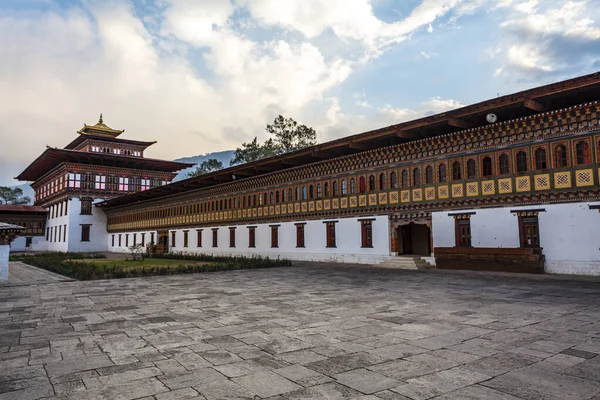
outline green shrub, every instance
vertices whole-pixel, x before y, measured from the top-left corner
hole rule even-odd
[[[258,256],[248,257],[229,257],[221,256],[176,254],[154,255],[155,258],[173,259],[210,262],[210,264],[184,264],[173,266],[130,267],[118,264],[110,265],[97,264],[83,261],[92,258],[105,258],[105,256],[101,257],[86,256],[80,253],[71,253],[49,252],[40,254],[31,255],[11,256],[11,261],[19,261],[65,276],[78,280],[113,279],[159,275],[171,275],[244,269],[269,268],[292,265],[289,260],[281,259],[271,259]]]

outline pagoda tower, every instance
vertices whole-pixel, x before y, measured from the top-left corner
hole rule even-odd
[[[73,252],[95,252],[108,250],[106,225],[106,217],[102,209],[94,207],[95,203],[169,184],[175,177],[177,171],[192,166],[193,164],[146,158],[143,152],[156,141],[146,142],[120,138],[124,130],[112,129],[105,124],[101,113],[98,123],[91,125],[84,124],[75,139],[62,149],[49,147],[16,178],[21,181],[30,181],[35,193],[35,206],[40,206],[48,211],[43,240],[35,241],[32,250],[66,251]]]

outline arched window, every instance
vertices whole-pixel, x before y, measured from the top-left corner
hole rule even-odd
[[[482,163],[482,176],[491,176],[493,173],[493,167],[491,157],[487,156],[483,158]]]
[[[269,197],[269,204],[274,204],[275,201],[273,192],[270,192]]]
[[[499,174],[506,174],[510,173],[510,171],[509,158],[507,154],[501,154],[499,158]]]
[[[446,164],[440,164],[438,170],[439,168],[439,182],[446,182],[447,180]]]
[[[408,172],[406,169],[402,171],[402,187],[405,188],[409,186],[408,177]]]
[[[467,161],[467,178],[469,179],[476,178],[476,163],[474,159],[471,159]]]
[[[275,202],[278,203],[280,202],[280,195],[279,191],[276,191],[275,194]]]
[[[418,168],[414,168],[413,173],[413,185],[416,186],[420,185],[421,184],[420,169]]]
[[[433,167],[431,166],[427,166],[426,169],[425,178],[425,182],[426,184],[430,184],[433,183]]]
[[[307,190],[306,186],[303,186],[302,189],[302,200],[306,200],[308,196],[307,195]]]
[[[300,199],[300,191],[299,187],[296,187],[295,190],[295,201],[299,201]]]
[[[314,198],[314,192],[313,185],[309,185],[309,197],[310,199]]]
[[[385,188],[385,174],[383,173],[382,172],[379,176],[379,190],[384,190]]]
[[[519,173],[528,171],[528,166],[527,155],[525,151],[519,151],[516,156],[517,168],[517,172]]]
[[[353,194],[356,192],[355,181],[354,177],[353,179],[352,177],[350,180],[350,193]]]
[[[332,186],[332,196],[338,196],[338,185],[337,181],[333,181]]]
[[[452,179],[455,180],[460,180],[461,178],[461,167],[460,162],[456,161],[452,163]]]
[[[222,198],[219,202],[219,211],[222,211],[223,209],[223,202]]]
[[[289,188],[287,191],[284,188],[282,191],[282,202],[287,202],[288,200],[288,193],[291,193]]]
[[[589,164],[591,163],[590,150],[588,142],[584,141],[581,141],[576,144],[576,161],[577,165]]]
[[[254,194],[253,197],[253,201],[252,206],[256,206],[257,198],[256,199],[256,194]]]
[[[564,167],[568,166],[567,153],[566,147],[563,145],[559,145],[555,147],[555,166],[559,168],[560,167]]]
[[[341,182],[341,185],[342,195],[346,195],[347,193],[347,183],[345,179],[344,178]]]
[[[325,182],[324,185],[324,195],[325,197],[329,197],[329,186],[328,182]]]
[[[267,192],[264,192],[263,195],[263,204],[266,205],[268,204],[268,196]]]
[[[287,196],[286,201],[292,201],[293,199],[292,194],[292,190],[290,187],[287,192]]]
[[[547,161],[546,152],[544,148],[538,148],[535,152],[535,162],[536,170],[547,169]]]
[[[375,177],[374,175],[370,175],[369,178],[369,191],[374,191],[375,189]]]
[[[394,171],[390,173],[390,188],[393,189],[397,188],[397,175],[395,171]]]
[[[246,208],[246,203],[247,199],[246,201],[246,196],[244,196],[242,197],[243,203],[243,208]]]
[[[364,177],[360,177],[359,180],[359,192],[362,193],[366,192],[366,181]]]
[[[321,198],[322,196],[322,189],[321,184],[317,184],[317,198]]]

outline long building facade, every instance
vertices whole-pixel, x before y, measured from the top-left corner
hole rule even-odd
[[[105,249],[124,253],[132,244],[143,244],[149,251],[280,257],[301,260],[352,262],[373,264],[388,263],[406,255],[422,257],[439,268],[456,268],[600,275],[600,118],[600,72],[471,105],[456,110],[328,142],[287,154],[246,164],[97,203],[96,207],[106,220]]]

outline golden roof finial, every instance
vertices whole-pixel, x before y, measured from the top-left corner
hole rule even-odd
[[[102,124],[103,122],[103,117],[101,112],[98,123]]]

